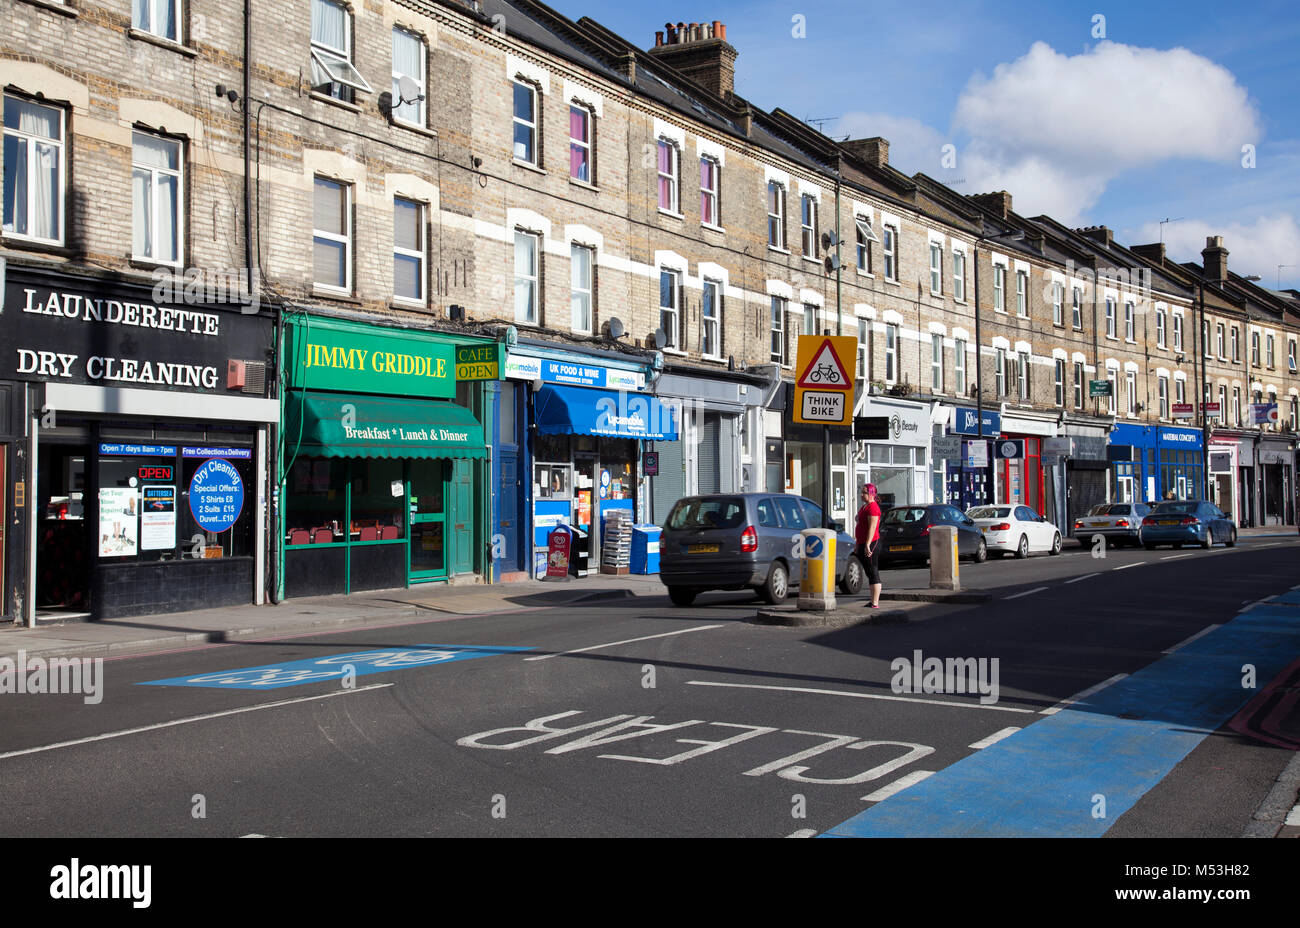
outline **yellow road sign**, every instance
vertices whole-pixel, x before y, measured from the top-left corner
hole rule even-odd
[[[851,425],[853,391],[856,374],[857,338],[850,336],[817,336],[803,335],[798,340],[794,421],[798,423],[843,426]]]

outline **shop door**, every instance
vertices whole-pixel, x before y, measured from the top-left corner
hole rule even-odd
[[[453,543],[452,548],[452,566],[454,574],[467,573],[473,571],[474,553],[473,541],[474,533],[473,485],[473,463],[467,459],[452,460],[451,506]]]
[[[409,468],[408,493],[410,521],[408,582],[419,582],[447,578],[447,541],[445,505],[446,495],[446,462],[439,460],[413,460]]]
[[[497,566],[498,572],[520,570],[519,533],[520,520],[519,511],[521,494],[517,476],[518,464],[518,451],[503,448],[500,452],[498,462],[499,471],[498,494],[495,502],[498,518],[496,531],[503,540],[501,554]]]
[[[593,455],[574,455],[573,497],[573,524],[584,534],[577,539],[578,554],[586,553],[589,559],[587,565],[589,571],[599,571],[599,539],[593,523],[595,516],[595,489],[598,475],[597,458]]]

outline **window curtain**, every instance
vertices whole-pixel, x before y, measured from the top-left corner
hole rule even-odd
[[[659,208],[664,209],[672,209],[672,154],[673,150],[670,145],[661,141],[658,146],[658,171],[660,175],[669,175],[659,177]]]
[[[334,50],[343,55],[347,47],[346,33],[347,23],[347,14],[343,8],[325,0],[312,0],[312,42]]]
[[[153,256],[152,173],[136,167],[133,171],[133,182],[132,186],[133,198],[134,232],[133,251],[136,256],[149,257]]]
[[[400,29],[394,28],[392,35],[393,77],[392,92],[395,105],[401,98],[398,83],[399,77],[406,76],[417,82],[424,92],[423,43],[419,38]],[[416,124],[422,123],[423,110],[421,102],[410,102],[394,106],[393,113],[394,117],[403,121]]]
[[[5,228],[17,233],[47,239],[56,239],[60,236],[59,219],[59,205],[61,194],[59,183],[59,146],[42,142],[39,138],[58,140],[62,137],[59,110],[9,98],[5,102],[5,124],[38,139],[30,140],[6,135],[4,150],[5,164]],[[34,214],[32,228],[28,223],[29,210]]]
[[[588,166],[588,149],[580,145],[571,144],[570,157],[570,169],[571,177],[584,181],[590,181]],[[571,140],[584,143],[589,143],[587,123],[588,123],[588,113],[576,107],[571,107],[570,114],[570,130]]]

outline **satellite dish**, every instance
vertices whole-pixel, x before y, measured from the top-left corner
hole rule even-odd
[[[616,317],[611,317],[607,323],[608,334],[611,339],[618,339],[623,337],[626,333],[623,323]]]
[[[661,327],[655,330],[650,339],[656,349],[663,349],[667,343],[667,335]]]
[[[398,80],[398,91],[400,100],[400,104],[408,104],[417,102],[424,99],[424,95],[421,92],[418,84],[409,76],[403,75]]]

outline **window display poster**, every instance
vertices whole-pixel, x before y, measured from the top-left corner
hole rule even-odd
[[[135,556],[138,551],[138,534],[137,489],[128,487],[101,487],[99,491],[99,557]]]
[[[140,550],[170,549],[176,547],[176,486],[153,486],[142,487],[140,535]]]

